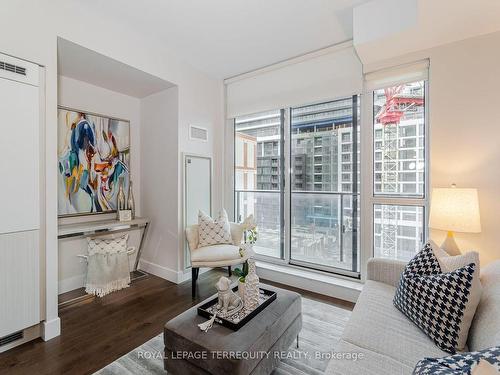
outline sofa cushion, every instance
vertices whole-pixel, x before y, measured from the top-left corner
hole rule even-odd
[[[441,267],[431,245],[428,243],[409,263],[402,275],[394,297],[394,305],[433,340],[438,347],[452,354],[464,347],[470,324],[467,318],[471,319],[476,308],[478,299],[472,298],[473,287],[479,276],[476,264],[472,263],[451,272],[441,273]],[[469,317],[465,314],[470,311]],[[459,345],[462,338],[462,347]]]
[[[219,245],[216,245],[201,247],[191,252],[191,262],[215,262],[227,260],[234,260],[241,259],[239,246],[237,246],[230,244],[223,244]]]
[[[342,340],[341,339],[335,348],[335,352],[342,356],[346,354],[356,354],[356,360],[340,357],[331,359],[325,372],[326,374],[337,375],[409,375],[413,372],[413,367],[408,366],[384,354],[378,353]]]
[[[460,351],[465,350],[467,342],[469,330],[481,297],[482,289],[479,275],[480,267],[479,253],[473,251],[463,254],[455,256],[449,256],[445,251],[441,256],[436,254],[442,270],[444,272],[452,272],[473,262],[476,266],[476,270],[474,273],[471,288],[459,329],[459,334],[457,348]]]
[[[500,344],[500,259],[482,268],[481,274],[482,294],[469,333],[468,345],[470,350],[478,351]]]
[[[425,357],[437,357],[449,354],[439,349],[421,330],[412,323],[399,311],[393,306],[392,301],[396,288],[383,283],[368,280],[365,284],[362,292],[357,301],[350,319],[341,338],[350,343],[375,352],[383,354],[399,362],[412,369],[418,361]]]

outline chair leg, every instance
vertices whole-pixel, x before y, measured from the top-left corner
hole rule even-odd
[[[230,266],[228,266],[228,276],[231,277],[232,275],[232,267]]]
[[[194,300],[196,292],[196,287],[198,276],[198,270],[200,269],[192,267],[192,297]]]

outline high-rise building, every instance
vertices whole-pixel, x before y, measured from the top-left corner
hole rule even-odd
[[[359,225],[359,217],[353,219],[353,194],[359,194],[360,181],[359,128],[353,135],[353,98],[293,108],[290,112],[290,153],[292,205],[291,209],[292,241],[292,251],[304,258],[321,257],[332,262],[346,261],[345,254],[351,253],[352,243],[344,240],[342,247],[338,237],[351,230],[355,220]],[[374,96],[374,194],[401,195],[424,194],[424,93],[423,82],[398,87],[389,101],[386,90],[376,90]],[[238,212],[243,216],[255,213],[264,239],[259,246],[279,246],[280,205],[276,194],[260,194],[237,193],[241,190],[279,192],[282,184],[282,155],[280,111],[272,111],[236,119],[235,138],[235,185]],[[375,205],[374,210],[374,246],[378,256],[407,258],[413,255],[421,244],[422,218],[423,213],[419,207]],[[305,192],[325,192],[333,194],[312,194],[305,196]],[[266,242],[266,230],[271,234],[272,241]]]
[[[424,196],[425,180],[425,123],[424,82],[421,81],[400,86],[374,91],[374,194],[380,194],[402,196]],[[409,260],[418,251],[423,240],[423,208],[414,206],[374,205],[374,248],[376,256]]]

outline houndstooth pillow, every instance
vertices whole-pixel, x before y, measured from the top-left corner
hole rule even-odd
[[[232,244],[232,240],[230,228],[230,225],[226,211],[223,209],[216,220],[199,210],[198,217],[198,227],[199,243],[198,247],[221,244]]]
[[[476,269],[476,265],[472,263],[451,272],[441,273],[441,268],[430,244],[427,244],[408,264],[402,275],[393,301],[394,305],[435,342],[438,347],[447,352],[455,353],[459,346],[459,339],[462,326],[462,321],[468,304],[474,276]]]
[[[425,358],[418,362],[413,372],[413,375],[434,375],[438,374],[443,375],[469,375],[473,374],[478,365],[481,360],[485,361],[492,365],[495,370],[500,372],[500,347],[495,347],[480,351],[456,354],[451,356],[440,358]]]

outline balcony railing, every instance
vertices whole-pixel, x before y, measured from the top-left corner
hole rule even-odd
[[[335,268],[351,272],[358,272],[358,250],[357,229],[359,225],[359,216],[352,210],[354,199],[354,195],[350,193],[323,191],[312,191],[292,190],[291,195],[290,230],[290,241],[289,246],[284,246],[284,224],[281,197],[283,193],[279,190],[235,190],[235,211],[237,220],[241,221],[250,214],[254,215],[259,231],[258,241],[254,247],[256,254],[278,258],[285,258],[283,248],[290,248],[290,262],[309,267],[329,270]]]

